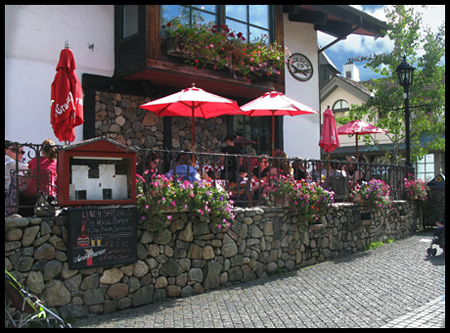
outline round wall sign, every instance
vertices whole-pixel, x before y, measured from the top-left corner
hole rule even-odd
[[[288,60],[288,68],[291,75],[296,79],[300,81],[307,81],[312,77],[313,73],[313,67],[311,61],[304,55],[300,53],[293,53]]]

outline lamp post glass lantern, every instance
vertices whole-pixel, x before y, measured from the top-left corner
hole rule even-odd
[[[410,143],[409,122],[410,118],[409,113],[409,88],[413,81],[413,75],[415,68],[406,62],[406,56],[403,56],[403,60],[401,64],[397,67],[396,71],[398,75],[398,78],[401,86],[403,86],[405,94],[405,119],[406,153],[406,166],[411,168],[410,155]]]

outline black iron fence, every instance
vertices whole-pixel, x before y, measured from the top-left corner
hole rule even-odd
[[[278,175],[287,173],[297,180],[303,179],[308,182],[315,182],[326,188],[335,192],[335,202],[346,200],[348,193],[356,183],[360,183],[374,179],[382,179],[391,189],[390,195],[391,199],[404,199],[404,178],[413,173],[413,169],[401,166],[359,163],[350,163],[338,160],[323,160],[273,157],[266,155],[233,155],[217,153],[206,153],[202,152],[158,150],[134,147],[138,150],[137,162],[137,172],[147,178],[151,176],[154,170],[157,174],[163,174],[178,179],[204,182],[213,186],[220,186],[230,193],[237,206],[249,207],[267,204],[261,195],[265,185]],[[20,194],[24,189],[24,179],[36,175],[45,174],[46,170],[22,170],[18,163],[23,156],[18,155],[11,176],[11,186],[5,189],[6,198],[11,191],[16,191],[16,202],[10,200],[5,203],[5,212],[12,212],[11,208],[34,208],[29,204],[20,203]],[[20,143],[14,142],[10,144],[18,151],[21,146],[25,152],[24,159],[29,160],[36,157],[38,167],[42,145],[38,144]],[[37,182],[46,182],[38,177]],[[156,165],[149,162],[156,161]],[[46,187],[38,185],[38,188]]]

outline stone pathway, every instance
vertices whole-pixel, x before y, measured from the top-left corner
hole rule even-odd
[[[443,298],[444,293],[445,255],[429,258],[425,255],[431,241],[431,231],[426,231],[393,243],[384,245],[378,249],[348,255],[280,276],[269,277],[244,284],[228,286],[205,293],[184,298],[166,300],[162,302],[124,310],[108,315],[93,316],[76,322],[73,327],[134,328],[263,328],[267,327],[318,328],[333,327],[337,328],[424,327],[428,328],[445,326],[445,302]]]

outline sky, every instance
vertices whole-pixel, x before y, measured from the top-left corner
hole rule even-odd
[[[392,41],[387,37],[379,38],[375,40],[374,37],[355,35],[349,35],[346,40],[340,41],[329,48],[324,52],[342,74],[343,72],[343,65],[348,62],[348,58],[363,56],[368,56],[374,53],[378,54],[392,51],[393,47]],[[439,25],[445,21],[445,5],[431,5],[424,9],[418,5],[419,11],[423,12],[422,23],[423,28],[430,27],[433,32],[436,32]],[[351,5],[354,7],[382,21],[387,21],[385,15],[384,8],[387,5]],[[363,81],[380,76],[369,70],[364,68],[362,63],[355,63],[359,70],[360,74],[360,80]],[[322,48],[337,38],[323,33],[318,31],[318,42]]]

